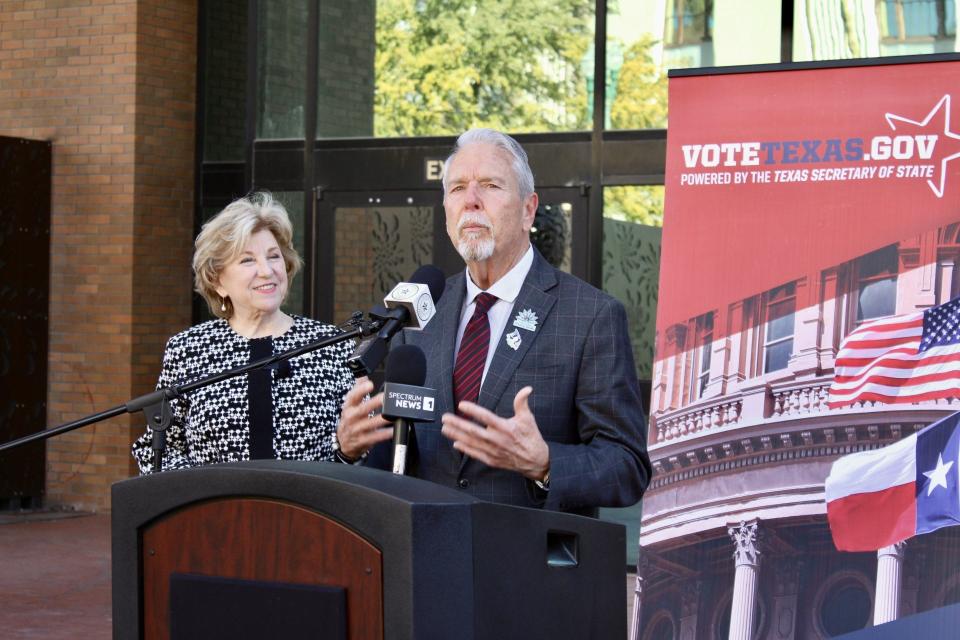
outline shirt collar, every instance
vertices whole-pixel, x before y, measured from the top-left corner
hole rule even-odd
[[[534,258],[533,248],[530,244],[527,250],[517,264],[486,291],[499,299],[512,304],[516,299],[529,272]],[[466,270],[467,304],[472,304],[476,296],[483,291],[473,282],[468,269]]]

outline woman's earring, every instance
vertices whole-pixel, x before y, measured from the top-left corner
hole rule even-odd
[[[226,310],[225,299],[223,298],[221,298],[221,311],[225,312],[227,309]]]

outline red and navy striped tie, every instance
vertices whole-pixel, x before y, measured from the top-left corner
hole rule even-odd
[[[490,328],[487,312],[497,300],[496,296],[483,292],[475,297],[475,311],[464,331],[456,361],[453,378],[454,406],[458,407],[460,402],[464,400],[476,402],[479,395],[483,370],[486,362],[490,339]]]

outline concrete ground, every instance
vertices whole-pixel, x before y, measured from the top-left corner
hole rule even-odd
[[[38,513],[28,514],[6,514],[0,511],[0,637],[7,639],[59,640],[70,638],[89,640],[108,639],[112,635],[110,516],[103,514]],[[634,574],[626,574],[628,630],[633,598]]]
[[[11,639],[21,638],[58,640],[73,638],[88,640],[107,639],[112,636],[111,594],[110,515],[88,515],[59,513],[12,515],[0,513],[0,637]]]

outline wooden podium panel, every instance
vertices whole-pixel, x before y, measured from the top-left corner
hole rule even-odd
[[[284,501],[248,498],[223,498],[188,505],[149,524],[142,531],[141,560],[143,571],[143,630],[145,639],[169,638],[170,576],[175,573],[190,574],[288,584],[337,586],[346,589],[348,638],[352,639],[383,639],[383,595],[382,558],[379,550],[357,534],[324,515]]]

